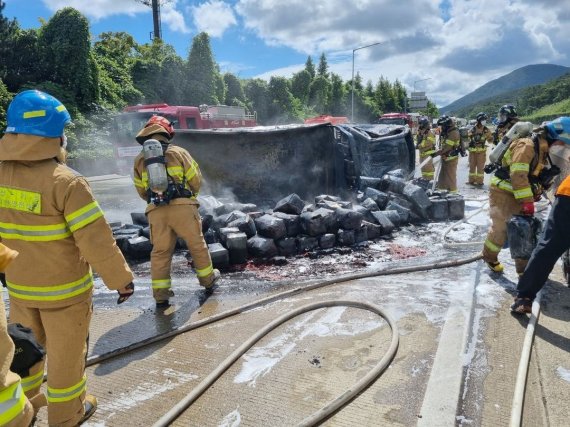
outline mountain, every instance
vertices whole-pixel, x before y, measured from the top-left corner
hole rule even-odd
[[[522,67],[510,73],[485,84],[469,94],[464,96],[444,107],[440,108],[441,114],[454,114],[457,110],[464,109],[470,105],[474,104],[486,99],[498,96],[498,95],[531,86],[542,84],[570,72],[570,67],[551,64],[535,64]]]

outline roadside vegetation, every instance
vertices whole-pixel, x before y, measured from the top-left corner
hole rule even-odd
[[[323,53],[316,64],[308,57],[304,69],[289,78],[273,76],[267,81],[260,79],[241,79],[230,73],[222,73],[213,55],[208,34],[200,33],[193,38],[187,59],[181,58],[171,45],[158,40],[144,44],[137,43],[131,35],[125,32],[105,32],[92,39],[87,19],[78,11],[69,7],[59,10],[52,18],[35,29],[22,29],[16,20],[9,20],[1,14],[5,4],[0,0],[0,130],[5,128],[5,110],[14,93],[31,88],[43,90],[60,99],[70,111],[75,125],[69,132],[70,157],[95,158],[111,154],[110,123],[114,113],[126,106],[141,103],[166,103],[173,105],[223,104],[244,106],[251,112],[256,112],[260,124],[271,125],[295,122],[317,115],[350,116],[352,81],[343,81],[340,76],[330,72],[326,57]],[[407,93],[400,81],[390,82],[380,75],[375,83],[371,81],[364,83],[357,73],[354,83],[354,103],[355,121],[371,122],[384,112],[403,112]],[[435,104],[429,103],[426,113],[433,116],[438,114]]]

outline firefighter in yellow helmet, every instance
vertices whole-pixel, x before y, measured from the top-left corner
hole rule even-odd
[[[48,424],[62,427],[75,426],[86,420],[96,409],[96,397],[86,394],[85,364],[90,321],[92,312],[93,278],[91,267],[95,269],[108,287],[119,292],[119,302],[123,301],[134,292],[133,275],[116,245],[111,231],[85,179],[63,163],[66,141],[64,129],[70,118],[65,106],[51,95],[35,90],[28,90],[17,95],[8,106],[6,132],[0,143],[0,236],[4,244],[20,254],[6,269],[6,280],[10,301],[10,320],[30,328],[38,341],[47,351],[47,384]],[[22,379],[22,388],[29,398],[39,393],[44,374],[44,361],[30,368],[30,375]]]
[[[443,115],[438,119],[437,123],[440,128],[439,139],[440,137],[440,150],[434,154],[441,156],[441,169],[439,174],[436,188],[449,191],[453,193],[457,193],[457,174],[458,158],[460,150],[460,134],[453,119],[447,115]]]
[[[468,148],[469,154],[469,173],[468,184],[479,186],[483,186],[484,176],[484,169],[486,158],[486,153],[487,149],[486,142],[492,142],[492,134],[488,127],[484,125],[488,115],[482,112],[476,115],[476,124],[469,130],[468,134],[469,144]]]
[[[430,158],[421,168],[422,177],[427,180],[432,180],[434,177],[434,166],[430,156],[436,152],[435,146],[436,142],[434,133],[431,130],[429,121],[427,117],[421,117],[419,120],[419,125],[416,137],[416,147],[419,151],[420,160],[420,164],[424,162],[428,158]]]
[[[513,215],[534,215],[534,203],[551,184],[557,169],[550,164],[548,153],[551,147],[559,138],[557,134],[551,131],[554,122],[548,122],[533,130],[531,135],[515,139],[510,143],[490,181],[489,210],[491,225],[483,247],[483,259],[491,270],[501,274],[505,268],[498,260],[498,255],[507,239],[507,223]],[[522,275],[529,260],[516,258],[515,263],[516,273]]]
[[[167,307],[170,299],[174,294],[171,288],[171,263],[177,236],[184,239],[191,255],[199,283],[208,290],[212,289],[220,274],[218,270],[213,268],[211,258],[202,231],[201,219],[198,210],[199,204],[197,198],[201,183],[201,173],[198,165],[185,148],[169,144],[175,133],[171,124],[166,118],[159,116],[152,116],[142,130],[137,135],[135,140],[144,147],[134,162],[134,181],[137,192],[148,203],[146,213],[150,224],[152,249],[151,256],[151,274],[153,294],[157,307]]]
[[[9,369],[11,365],[14,353],[14,344],[8,334],[7,328],[6,315],[3,299],[0,295],[0,409],[0,426],[13,427],[27,427],[30,425],[34,415],[33,407],[26,397],[22,388],[20,377]],[[8,264],[17,256],[17,252],[10,249],[0,243],[0,272],[4,272]]]

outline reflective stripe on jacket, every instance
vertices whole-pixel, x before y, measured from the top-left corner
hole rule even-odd
[[[454,151],[460,147],[460,133],[456,127],[451,127],[453,128],[448,129],[447,133],[440,135],[440,142],[441,158],[445,161],[450,161],[454,160],[458,158],[458,153],[451,155],[448,154]]]
[[[468,133],[468,137],[470,141],[470,145],[467,150],[474,153],[481,152],[486,152],[486,142],[492,142],[493,137],[491,131],[487,127],[483,125],[478,124],[471,128]]]
[[[0,427],[7,424],[21,414],[25,407],[26,402],[26,398],[19,381],[0,391]]]
[[[16,160],[5,160],[0,163],[0,237],[5,245],[19,252],[19,256],[8,266],[6,273],[9,295],[25,306],[42,308],[67,306],[88,299],[92,293],[93,281],[91,266],[98,273],[109,289],[120,289],[133,280],[132,273],[116,244],[109,226],[85,179],[67,166],[50,158],[36,161]],[[18,135],[18,142],[32,145],[43,141],[28,135]],[[5,136],[0,142],[4,144]]]
[[[198,204],[197,197],[200,190],[202,176],[198,164],[184,148],[170,144],[165,155],[167,171],[176,184],[183,185],[185,189],[189,189],[194,195],[193,197],[184,197],[171,200],[169,204]],[[142,152],[134,159],[134,185],[140,197],[147,202],[147,194],[149,187],[149,181],[148,174],[144,165],[144,156]],[[158,207],[151,203],[146,208],[146,213]]]

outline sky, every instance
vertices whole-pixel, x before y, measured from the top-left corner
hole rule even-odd
[[[365,81],[371,80],[375,85],[381,75],[394,83],[397,79],[410,91],[424,91],[440,108],[487,83],[525,65],[545,63],[570,66],[570,8],[567,0],[265,0],[162,0],[161,12],[163,39],[174,47],[180,56],[186,58],[194,36],[204,30],[210,35],[213,54],[222,72],[231,72],[242,78],[280,76],[291,77],[293,73],[302,70],[309,54],[316,64],[324,52],[331,71],[340,75],[346,81],[352,78],[352,65]],[[151,9],[137,0],[6,0],[4,14],[10,18],[16,18],[23,28],[38,28],[41,19],[48,20],[58,9],[68,6],[76,8],[90,20],[93,39],[105,31],[128,31],[140,43],[148,43],[153,27]]]

